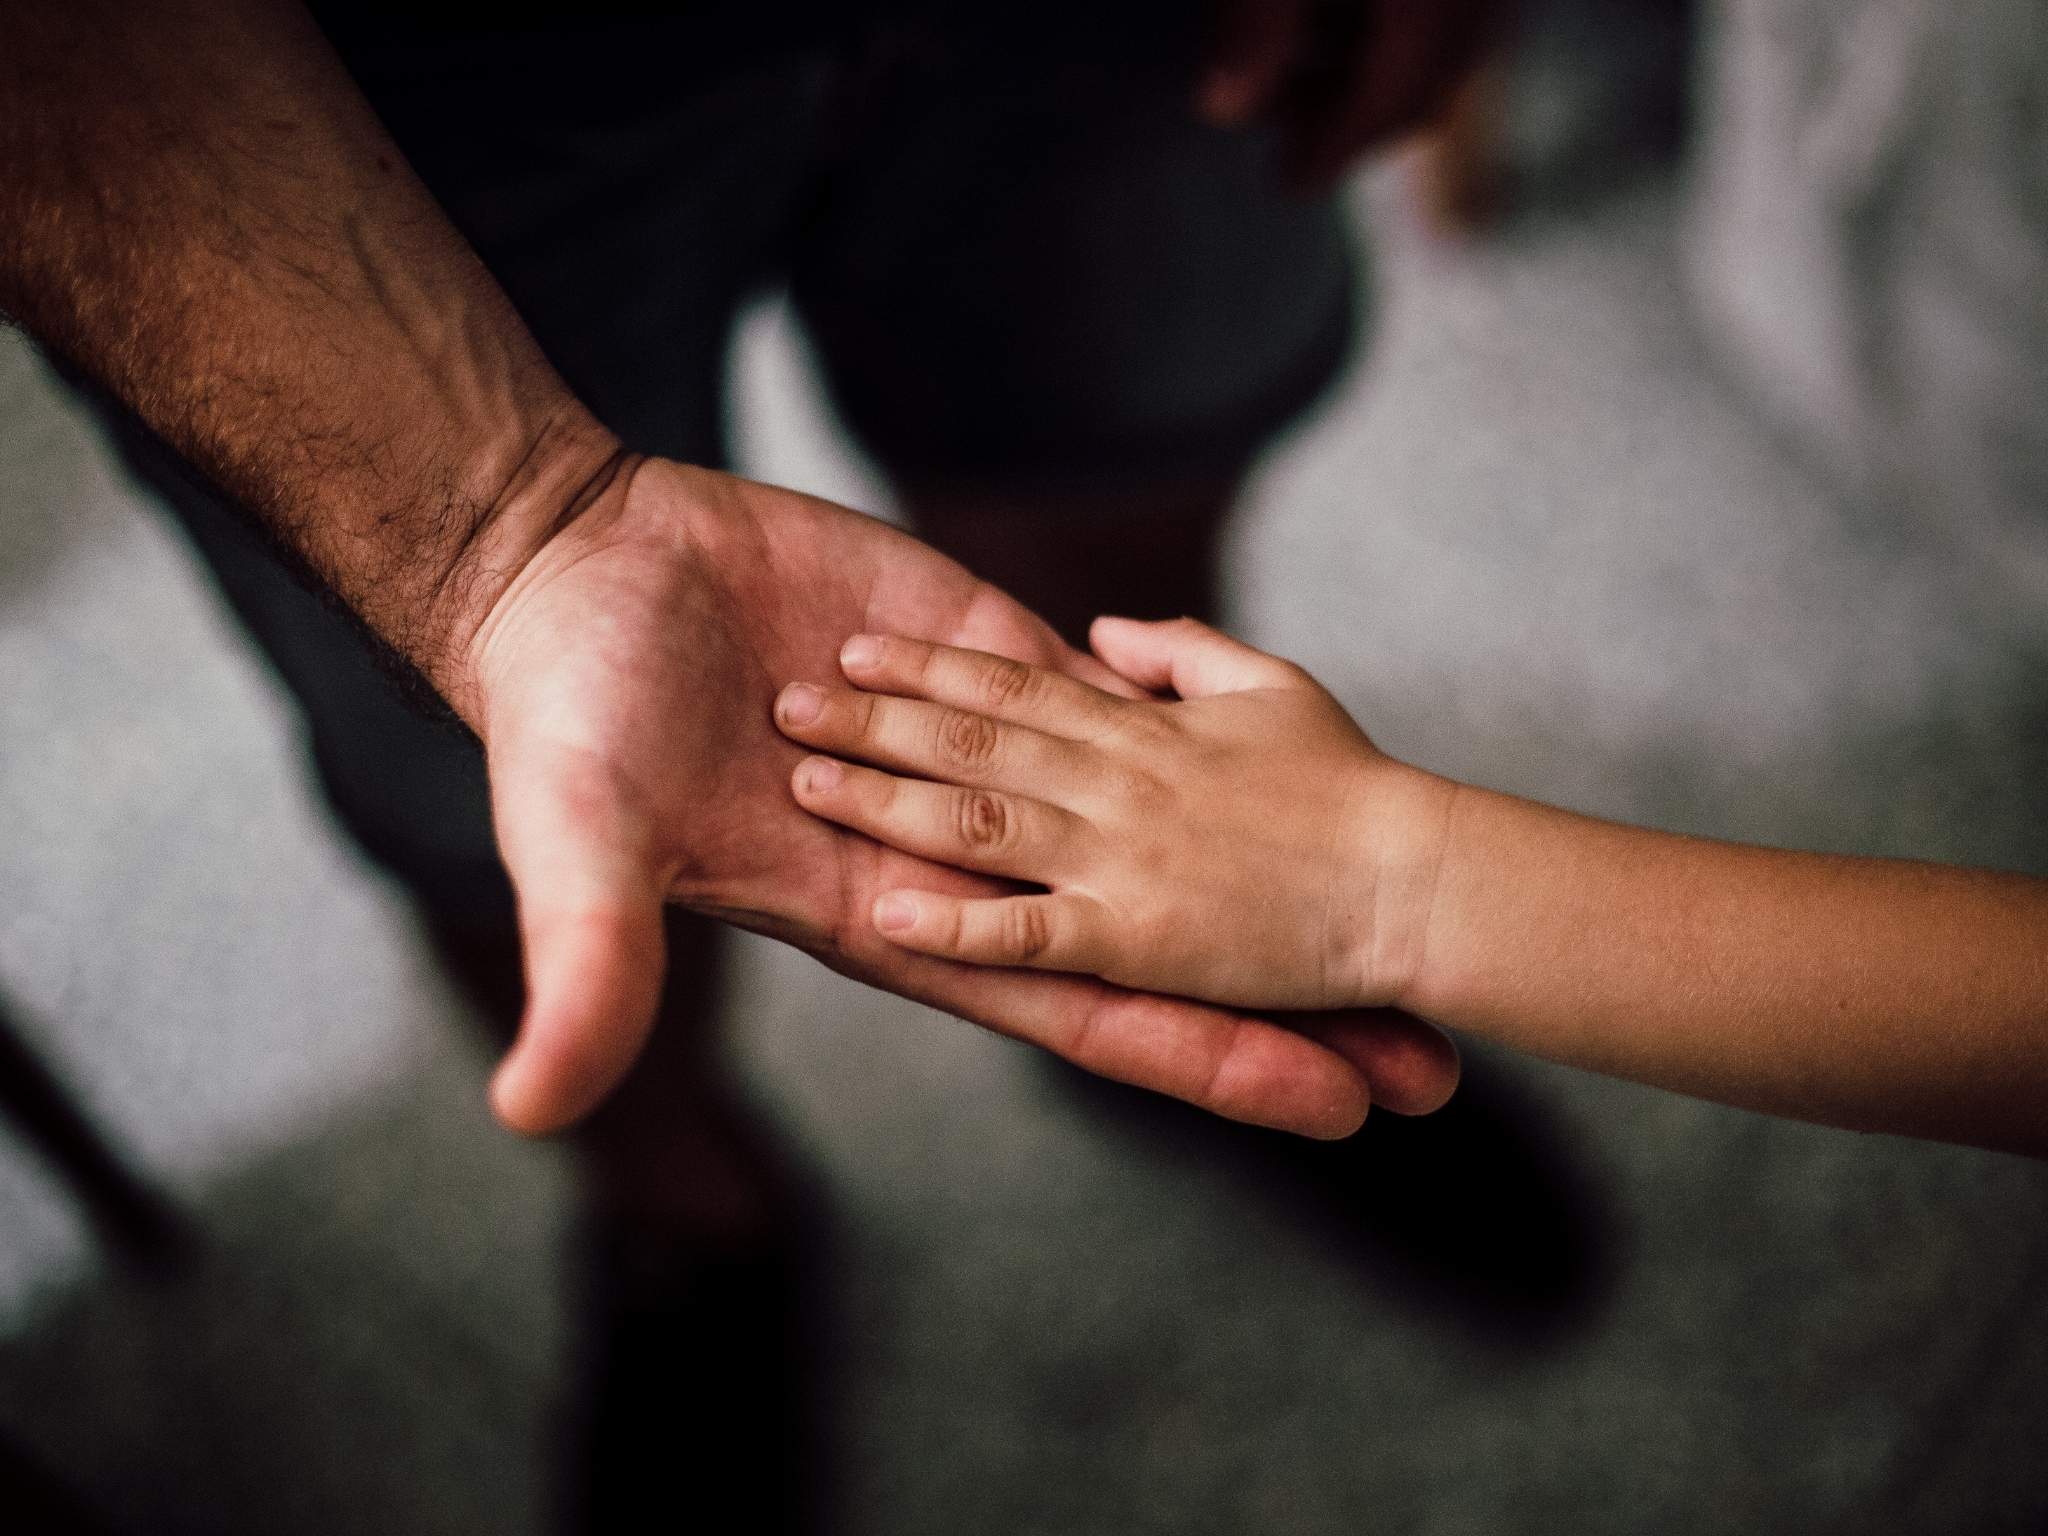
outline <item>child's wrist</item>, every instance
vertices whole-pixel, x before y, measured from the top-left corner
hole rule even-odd
[[[1353,792],[1343,852],[1345,877],[1342,899],[1333,903],[1332,975],[1342,978],[1340,1006],[1405,1007],[1421,985],[1440,876],[1449,839],[1453,810],[1463,788],[1457,783],[1373,752],[1360,766],[1358,786]]]

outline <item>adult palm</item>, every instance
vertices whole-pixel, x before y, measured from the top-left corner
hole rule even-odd
[[[592,1107],[628,1069],[652,1024],[663,969],[662,905],[669,900],[796,944],[845,973],[1051,1049],[1090,1070],[1176,1095],[1229,1116],[1327,1137],[1355,1129],[1371,1099],[1410,1113],[1440,1104],[1456,1080],[1456,1054],[1429,1026],[1389,1013],[1318,1016],[1294,1028],[1184,1001],[1125,991],[1088,978],[977,968],[911,954],[880,939],[867,919],[874,898],[888,888],[988,889],[985,879],[920,861],[804,815],[789,793],[789,773],[802,753],[774,730],[770,705],[784,683],[837,677],[837,648],[853,632],[883,631],[998,652],[1130,691],[1098,662],[1065,646],[1041,620],[943,556],[887,525],[823,501],[666,461],[633,464],[545,543],[508,584],[471,644],[477,723],[488,753],[499,842],[518,891],[529,998],[519,1037],[493,1085],[500,1117],[529,1132],[562,1127]]]

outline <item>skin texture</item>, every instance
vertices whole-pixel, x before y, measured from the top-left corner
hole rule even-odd
[[[1380,755],[1333,699],[1297,668],[1186,621],[1165,627],[1104,620],[1094,631],[1101,655],[1133,684],[1173,690],[1184,703],[1131,700],[996,658],[867,636],[841,652],[846,675],[862,689],[786,690],[778,714],[792,738],[921,779],[815,757],[792,780],[806,808],[933,859],[1052,887],[1048,894],[965,901],[933,891],[895,894],[877,922],[896,944],[988,964],[1048,966],[1230,1002],[1299,1009],[1391,1004],[1406,987],[1420,946],[1419,901],[1434,873],[1448,793]],[[1200,647],[1167,651],[1164,636],[1201,635]],[[1374,846],[1381,828],[1406,833],[1403,846]]]
[[[1296,1028],[1067,976],[976,971],[886,944],[864,919],[873,898],[891,883],[991,890],[807,818],[785,794],[794,751],[774,733],[769,706],[782,678],[827,675],[847,634],[874,627],[998,652],[1124,687],[1014,602],[917,541],[842,507],[632,454],[567,391],[493,281],[434,204],[300,7],[260,0],[139,6],[25,0],[0,13],[0,309],[134,410],[340,597],[382,643],[417,669],[485,744],[499,840],[519,894],[529,996],[519,1039],[493,1086],[500,1118],[524,1132],[554,1131],[584,1115],[624,1073],[647,1036],[663,964],[660,905],[674,900],[796,943],[848,973],[1224,1114],[1325,1137],[1355,1129],[1371,1100],[1412,1112],[1440,1104],[1456,1081],[1455,1053],[1428,1025],[1380,1011]]]
[[[1389,760],[1306,673],[1186,619],[1156,625],[1104,618],[1093,629],[1096,653],[1126,681],[1174,700],[1120,698],[1052,673],[894,637],[860,636],[841,653],[847,687],[785,689],[777,716],[787,735],[817,751],[792,774],[793,797],[814,814],[932,859],[1046,887],[992,900],[919,885],[884,892],[870,911],[877,932],[908,949],[992,965],[1074,970],[1246,1006],[1395,1006],[1554,1060],[1756,1109],[1838,1125],[2048,1154],[2048,880],[1916,863],[1765,850],[1624,827],[1446,781]]]
[[[1129,693],[1109,669],[1069,650],[1038,619],[949,561],[888,526],[807,497],[657,460],[636,465],[522,569],[475,638],[474,658],[503,849],[518,891],[534,994],[520,1039],[498,1078],[494,1100],[508,1122],[536,1126],[597,1098],[636,1054],[660,976],[660,903],[670,899],[799,945],[848,973],[1044,1046],[1094,1071],[1175,1094],[1230,1116],[1323,1136],[1354,1130],[1372,1094],[1400,1109],[1434,1107],[1456,1066],[1445,1042],[1412,1021],[1381,1013],[1317,1022],[1317,1037],[1212,1007],[1131,993],[1078,977],[979,969],[915,954],[883,940],[864,919],[881,892],[909,882],[975,895],[997,888],[804,817],[785,792],[797,752],[777,735],[769,710],[780,676],[829,673],[843,634],[879,626],[1046,663]]]

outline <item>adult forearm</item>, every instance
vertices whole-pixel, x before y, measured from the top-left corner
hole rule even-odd
[[[501,291],[419,183],[302,7],[265,0],[198,0],[142,6],[81,0],[15,0],[0,16],[0,306],[48,348],[111,390],[230,496],[266,522],[387,641],[421,667],[460,711],[472,708],[464,657],[467,635],[524,553],[614,461],[617,446],[555,376]]]
[[[1412,1006],[1426,1016],[1559,1061],[1747,1107],[1866,1130],[1887,1130],[2048,1154],[2048,881],[1911,862],[1784,852],[1684,838],[1610,824],[1485,791],[1465,790],[1457,800]]]

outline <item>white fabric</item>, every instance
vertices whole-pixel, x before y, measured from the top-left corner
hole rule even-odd
[[[2023,0],[1718,0],[1709,33],[1701,167],[1691,246],[1694,288],[1714,344],[1765,405],[1775,423],[1872,504],[1892,509],[1902,531],[1983,566],[1987,597],[2038,589],[2048,565],[2048,5]]]

